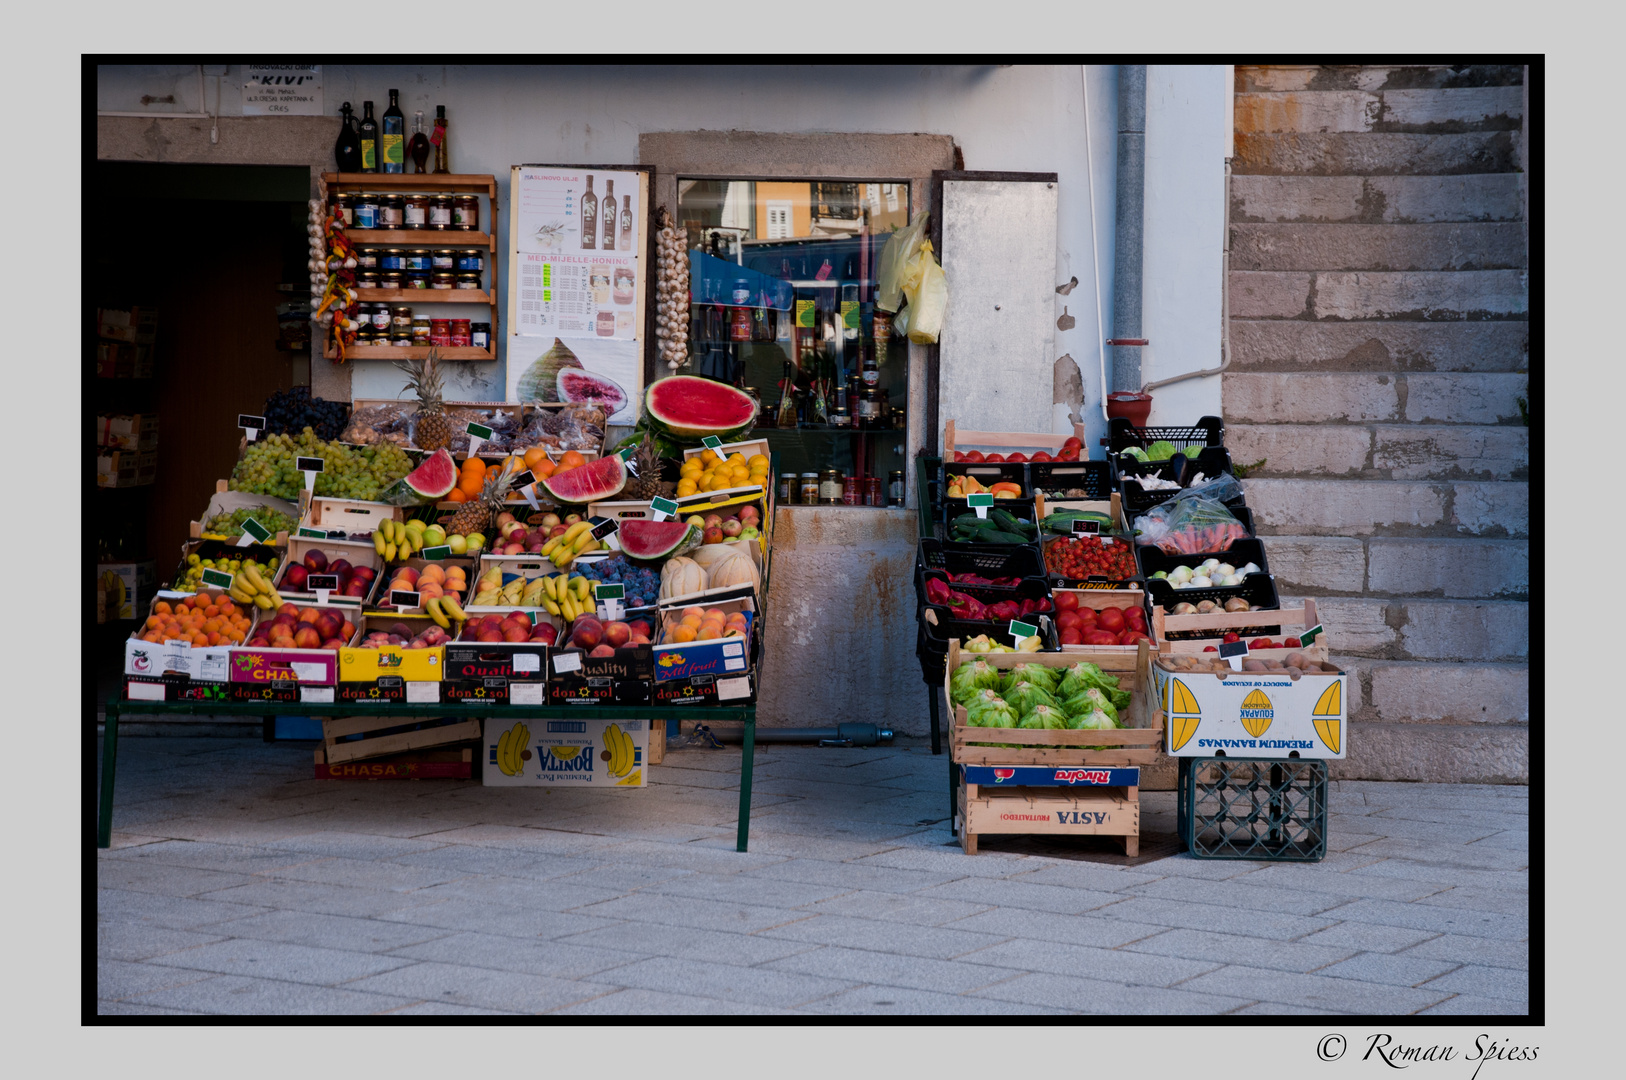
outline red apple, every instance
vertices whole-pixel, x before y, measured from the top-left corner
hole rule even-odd
[[[744,527],[737,518],[727,518],[722,523],[721,528],[724,535],[730,538],[734,538],[740,535]]]
[[[738,514],[738,518],[742,525],[746,527],[759,524],[760,519],[760,515],[756,507],[747,505],[740,508]]]
[[[304,561],[305,566],[313,573],[323,573],[329,564],[325,553],[314,548],[306,554]]]
[[[300,591],[304,588],[309,571],[303,565],[293,564],[288,567],[284,577],[284,586],[294,591]]]
[[[725,534],[720,526],[709,526],[704,529],[703,536],[703,544],[709,544],[723,543],[726,538]]]

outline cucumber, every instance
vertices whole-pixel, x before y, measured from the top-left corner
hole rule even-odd
[[[1023,535],[999,531],[985,531],[979,535],[980,542],[1007,544],[1025,544],[1030,542],[1029,538]]]

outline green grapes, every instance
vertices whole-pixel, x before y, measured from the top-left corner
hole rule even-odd
[[[263,506],[239,508],[229,514],[219,513],[204,524],[205,533],[235,537],[242,536],[244,521],[251,518],[274,534],[280,531],[292,532],[297,524],[296,520],[269,507]]]
[[[406,475],[414,467],[404,451],[392,443],[358,446],[320,440],[308,426],[297,436],[274,433],[252,443],[234,469],[230,489],[296,500],[304,485],[304,477],[297,467],[297,457],[321,457],[324,462],[324,471],[317,475],[314,493],[318,496],[374,501],[385,487]]]

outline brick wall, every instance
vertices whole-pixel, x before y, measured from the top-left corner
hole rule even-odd
[[[1229,446],[1238,464],[1265,461],[1245,483],[1283,599],[1314,595],[1327,622],[1332,650],[1353,671],[1351,756],[1333,771],[1337,777],[1475,782],[1528,781],[1529,451],[1517,399],[1528,396],[1527,243],[1522,204],[1522,67],[1237,67],[1231,220],[1231,368],[1222,385]]]

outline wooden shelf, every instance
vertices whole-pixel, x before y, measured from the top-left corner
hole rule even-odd
[[[426,303],[475,303],[493,306],[490,294],[484,290],[466,289],[406,289],[358,288],[355,293],[359,301],[414,301]]]
[[[367,359],[426,359],[430,351],[429,347],[408,346],[352,345],[346,349],[346,360]],[[473,347],[444,347],[436,350],[438,359],[461,361],[490,361],[496,359],[495,351]],[[331,348],[323,354],[330,360],[338,358],[336,353]]]
[[[494,177],[482,174],[463,174],[403,173],[397,174],[371,173],[324,173],[323,178],[329,187],[349,188],[365,190],[422,191],[460,191],[474,193],[487,192],[494,184]]]
[[[408,230],[358,229],[351,227],[345,235],[357,247],[369,247],[387,245],[434,248],[483,248],[495,250],[493,236],[488,233],[463,230]]]

